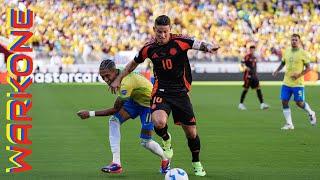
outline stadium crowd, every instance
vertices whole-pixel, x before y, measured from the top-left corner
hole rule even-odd
[[[222,60],[239,58],[244,55],[249,45],[255,44],[262,61],[279,61],[280,52],[288,45],[288,39],[293,32],[301,35],[304,47],[311,54],[313,61],[320,60],[320,4],[318,0],[212,0],[200,0],[194,1],[190,0],[168,1],[146,0],[112,0],[108,1],[100,0],[96,1],[88,0],[82,2],[61,0],[55,1],[49,0],[47,1],[23,1],[26,6],[34,10],[35,16],[34,36],[31,41],[38,55],[45,54],[55,57],[63,57],[63,62],[69,64],[78,63],[80,58],[85,62],[106,55],[113,56],[121,51],[138,50],[148,38],[152,36],[154,18],[161,14],[167,14],[173,22],[173,32],[185,34],[209,41],[217,41],[221,47],[217,58],[203,53],[190,52],[191,59]],[[9,37],[9,32],[5,25],[6,9],[16,5],[21,1],[0,0],[0,4],[6,4],[0,7],[0,36]]]

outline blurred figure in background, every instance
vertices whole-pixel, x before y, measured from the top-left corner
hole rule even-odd
[[[244,57],[243,61],[241,61],[241,64],[244,69],[243,80],[244,81],[242,95],[241,93],[240,103],[237,107],[241,110],[245,110],[247,109],[245,105],[243,104],[247,93],[249,88],[255,89],[257,93],[257,96],[259,100],[260,104],[260,109],[268,109],[269,107],[268,105],[264,103],[263,95],[261,89],[257,73],[257,59],[255,53],[255,49],[257,48],[253,45],[251,45],[249,49],[249,53]]]

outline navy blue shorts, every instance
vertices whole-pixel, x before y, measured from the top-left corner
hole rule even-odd
[[[128,113],[132,119],[134,119],[138,116],[140,116],[141,125],[141,129],[144,130],[153,130],[154,125],[153,124],[151,118],[151,109],[148,107],[142,106],[137,103],[131,99],[125,101],[122,107]],[[119,113],[118,111],[114,116],[119,119],[119,120],[121,124],[125,121],[124,120]],[[143,134],[140,134],[140,138],[147,139],[151,139],[151,136],[147,136]]]

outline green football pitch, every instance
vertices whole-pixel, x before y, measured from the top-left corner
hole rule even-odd
[[[241,111],[237,109],[242,88],[238,85],[232,86],[219,86],[193,86],[191,97],[197,119],[199,133],[201,140],[201,151],[200,158],[207,172],[207,176],[202,178],[195,177],[192,171],[190,153],[182,130],[179,126],[173,125],[172,119],[169,120],[169,131],[173,136],[174,156],[172,162],[172,167],[178,167],[187,171],[190,179],[280,179],[320,179],[320,128],[311,126],[305,112],[299,109],[292,103],[290,104],[295,127],[295,131],[281,131],[280,129],[284,123],[279,96],[280,86],[263,86],[262,90],[267,104],[271,106],[269,110],[260,110],[255,91],[249,91],[245,103],[248,109],[247,111]],[[160,180],[165,178],[159,172],[160,160],[154,155],[140,146],[139,134],[140,130],[140,123],[139,119],[127,121],[121,128],[122,137],[121,146],[121,155],[124,172],[119,175],[101,173],[99,168],[111,162],[111,154],[108,142],[108,118],[92,118],[88,120],[80,120],[76,115],[77,111],[83,109],[100,109],[112,106],[115,97],[109,93],[105,85],[72,85],[34,84],[28,91],[33,94],[33,106],[30,114],[33,118],[30,138],[33,142],[31,146],[19,146],[33,149],[32,155],[25,160],[32,165],[33,169],[25,173],[13,174],[5,173],[5,168],[15,166],[7,160],[13,153],[5,150],[5,146],[10,144],[5,136],[5,124],[8,122],[5,117],[6,92],[12,91],[11,87],[0,85],[1,96],[0,147],[0,179],[39,179],[43,180],[52,179],[130,179],[135,180],[146,179]],[[306,86],[306,99],[320,117],[320,86]],[[159,142],[159,138],[154,138]]]

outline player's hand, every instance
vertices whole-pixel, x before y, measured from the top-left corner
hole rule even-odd
[[[277,77],[278,73],[278,71],[275,71],[271,74],[275,77]]]
[[[296,73],[295,73],[291,75],[291,78],[294,80],[298,79],[300,76],[300,74]]]
[[[82,119],[86,119],[90,117],[89,113],[90,112],[86,110],[82,110],[78,112],[77,111],[77,115]]]
[[[216,45],[209,47],[208,52],[210,53],[217,54],[218,48],[219,50],[220,46]]]
[[[121,78],[120,80],[119,75],[111,84],[109,87],[109,92],[110,90],[112,94],[116,94],[120,88]]]

